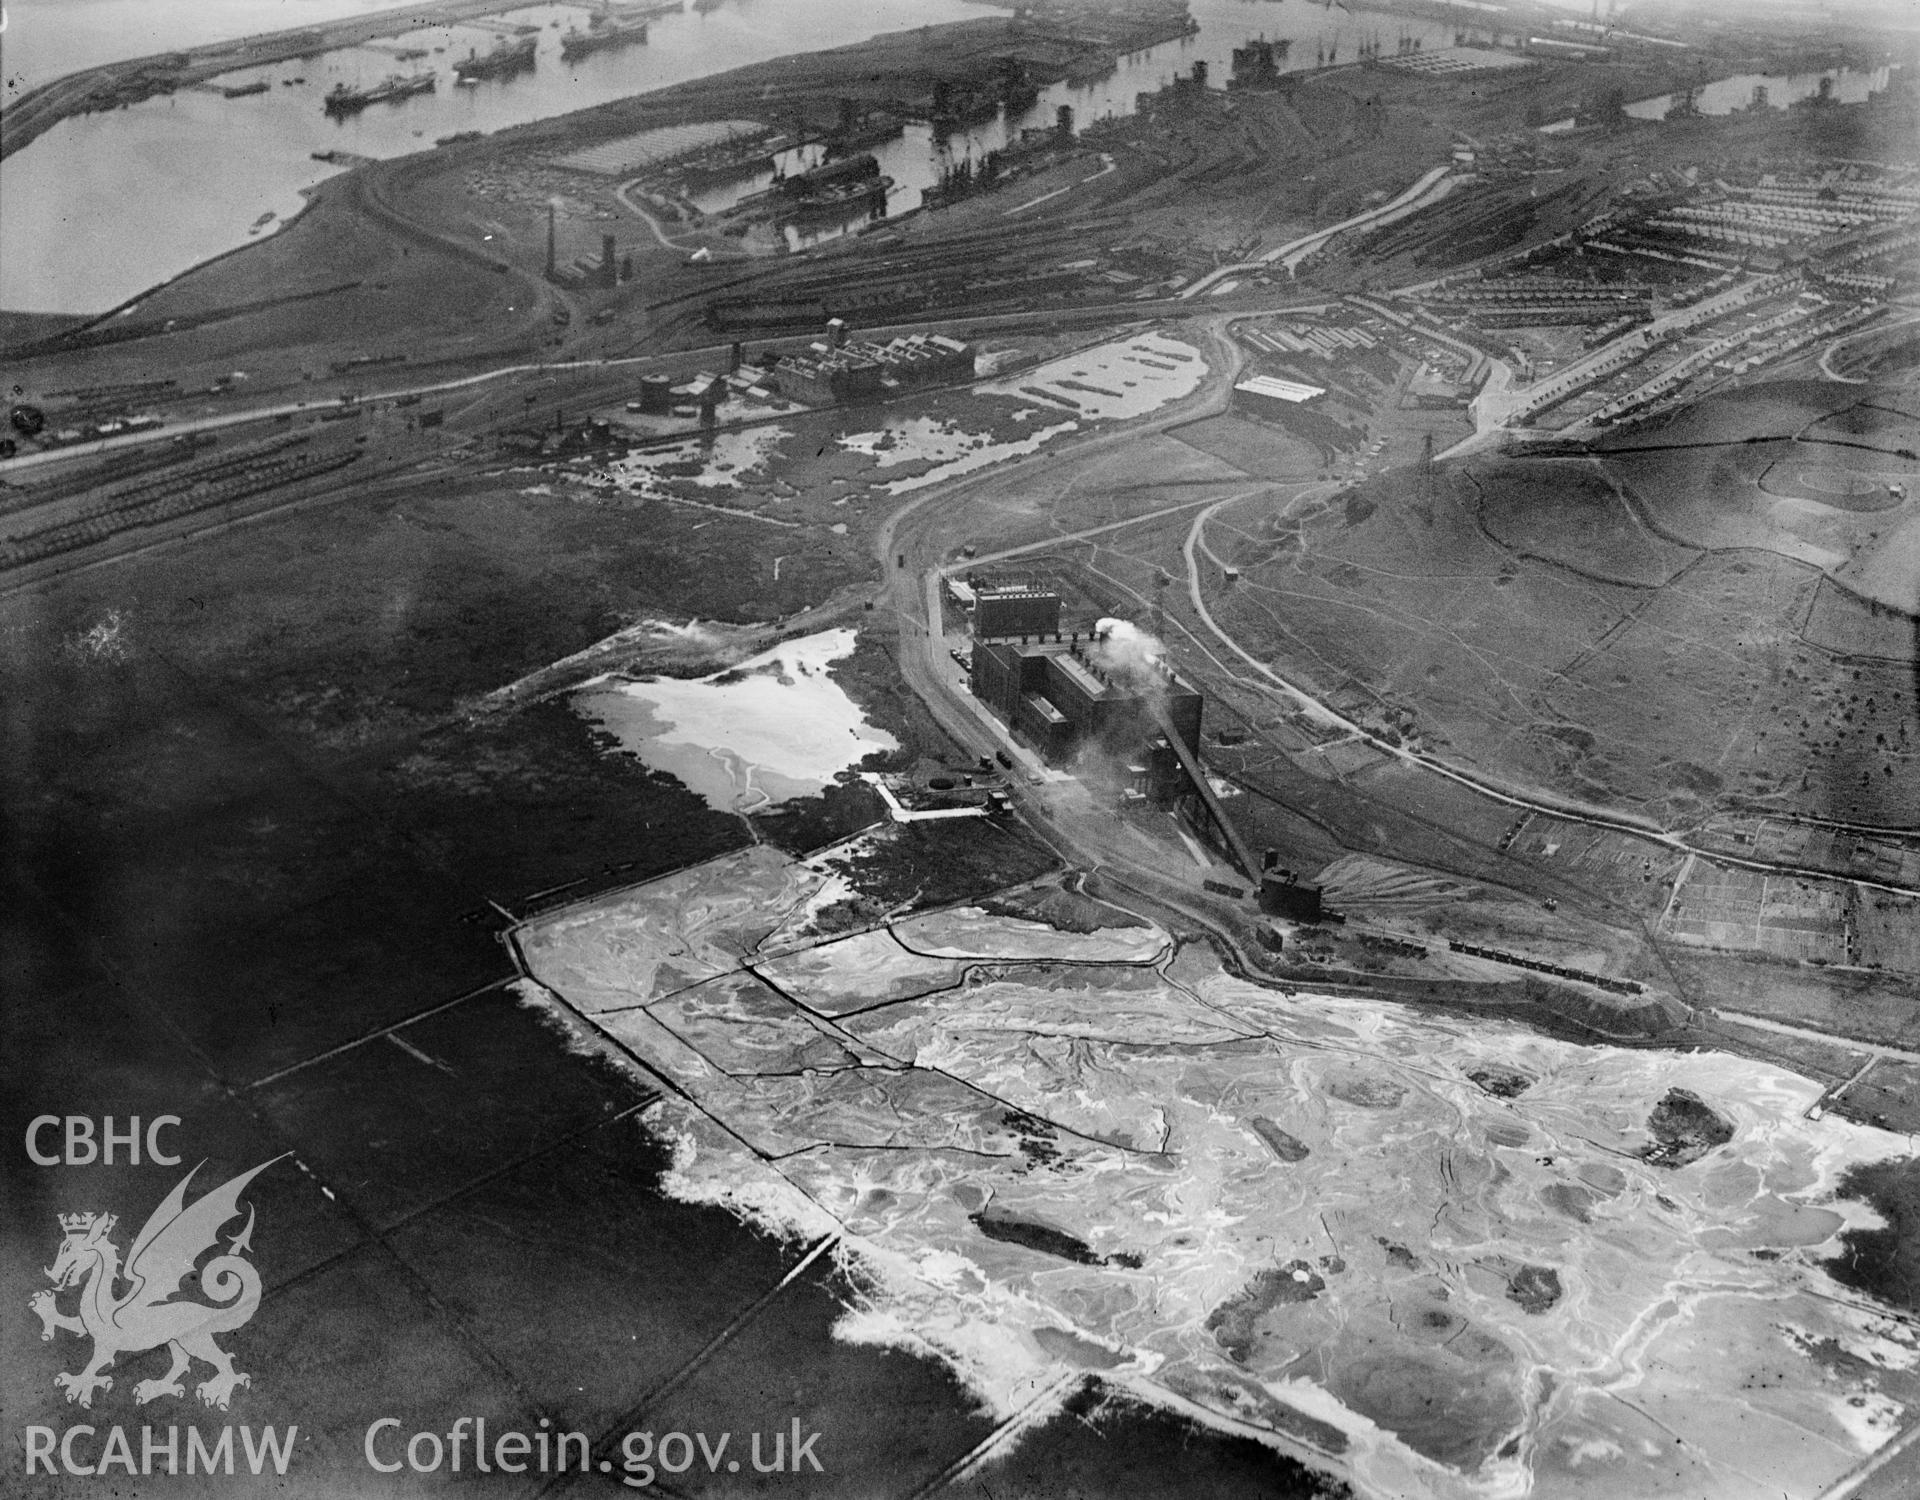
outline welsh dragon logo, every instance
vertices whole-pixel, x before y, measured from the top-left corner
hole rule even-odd
[[[93,1212],[59,1216],[63,1238],[53,1265],[44,1272],[55,1285],[32,1296],[28,1307],[43,1320],[43,1342],[62,1330],[93,1339],[93,1357],[82,1371],[53,1377],[70,1400],[91,1408],[96,1389],[112,1389],[113,1378],[103,1373],[123,1353],[136,1354],[167,1345],[173,1361],[163,1378],[140,1380],[133,1390],[140,1405],[163,1396],[185,1396],[181,1380],[197,1358],[215,1373],[196,1387],[203,1403],[226,1410],[235,1386],[251,1384],[250,1376],[235,1370],[231,1356],[214,1343],[214,1336],[241,1328],[256,1313],[262,1293],[259,1273],[246,1258],[255,1220],[250,1206],[246,1225],[200,1272],[199,1290],[215,1304],[171,1300],[207,1250],[217,1248],[221,1228],[239,1213],[241,1194],[254,1177],[281,1158],[275,1158],[233,1178],[186,1206],[185,1194],[198,1166],[176,1185],[137,1234],[122,1269],[119,1249],[111,1240],[117,1217]],[[62,1313],[56,1304],[59,1293],[82,1283],[77,1317]]]

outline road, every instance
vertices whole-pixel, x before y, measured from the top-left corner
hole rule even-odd
[[[1290,274],[1300,261],[1340,233],[1369,225],[1422,206],[1443,196],[1454,184],[1449,181],[1450,165],[1430,169],[1411,186],[1389,202],[1282,245],[1253,261],[1221,267],[1201,278],[1179,294],[1182,299],[1191,299],[1202,294],[1228,276],[1270,269],[1276,262],[1284,265]]]
[[[1010,780],[1010,792],[1030,820],[1075,864],[1103,872],[1168,909],[1221,933],[1234,906],[1198,889],[1199,869],[1190,880],[1170,878],[1164,843],[1149,837],[1094,796],[1082,782],[1052,770],[1008,736],[1004,727],[963,688],[942,634],[940,591],[947,561],[982,524],[967,502],[976,493],[990,494],[1004,483],[1009,467],[1005,465],[922,490],[886,519],[876,533],[875,549],[885,581],[875,607],[893,614],[899,625],[898,665],[901,675],[947,734],[973,756],[1006,752],[1021,773]],[[1156,432],[1226,410],[1239,357],[1222,330],[1230,319],[1223,315],[1194,330],[1210,343],[1208,377],[1196,391],[1141,422],[1064,443],[1018,462],[1017,468],[1030,471],[1069,463]],[[1145,515],[1076,533],[1088,537],[1152,519]],[[1069,538],[1057,537],[975,562],[1058,545]],[[1204,873],[1226,881],[1238,877],[1222,862]],[[1162,515],[1201,502],[1187,502],[1155,512]]]
[[[978,721],[979,707],[969,697],[963,710],[947,701],[944,715],[935,703],[954,696],[931,663],[945,650],[939,646],[937,596],[929,606],[902,595],[893,558],[911,549],[911,569],[935,578],[967,528],[964,496],[973,488],[1037,464],[1053,464],[1226,410],[1243,354],[1226,336],[1227,325],[1247,311],[1207,315],[1190,329],[1212,344],[1208,375],[1199,390],[1148,421],[1098,434],[922,492],[880,527],[875,547],[888,583],[882,591],[903,625],[918,630],[924,667],[910,682],[949,729],[962,743],[998,749],[1001,737]],[[1821,880],[1839,878],[1829,871],[1702,848],[1646,819],[1519,792],[1387,740],[1345,717],[1260,661],[1219,625],[1207,607],[1196,557],[1208,518],[1239,497],[1209,503],[1194,520],[1184,546],[1191,605],[1208,632],[1259,676],[1259,685],[1278,693],[1304,712],[1396,759],[1452,781],[1504,805],[1643,838],[1680,852],[1759,872]],[[297,402],[191,419],[156,430],[20,456],[0,464],[0,474],[13,474],[42,464],[281,417],[354,405],[351,397],[329,402]],[[517,364],[456,379],[395,389],[360,398],[362,404],[469,389],[518,375],[680,366],[727,355],[728,344],[666,354]],[[939,522],[920,533],[902,530],[937,496],[946,501]],[[1897,895],[1920,895],[1920,886],[1852,878],[1854,885]],[[999,316],[975,320],[936,320],[941,327],[970,331],[975,323],[1002,325],[1010,320]],[[1058,545],[1069,538],[1058,537],[996,557]],[[885,336],[923,325],[903,324],[871,331]],[[1146,304],[1129,304],[1126,312],[1150,318]],[[1088,529],[1089,536],[1138,521]],[[1060,313],[1019,315],[1058,320]],[[1697,318],[1710,303],[1685,311]]]
[[[627,370],[636,374],[680,371],[730,358],[732,341],[677,349],[668,353],[512,363],[465,377],[363,393],[355,397],[275,403],[234,412],[170,421],[155,429],[23,454],[0,461],[0,478],[71,458],[113,453],[194,432],[215,430],[302,413],[315,413],[358,402],[363,405],[416,396],[423,398],[468,389],[517,376]],[[1000,313],[971,317],[932,317],[859,329],[862,336],[882,340],[919,331],[945,332],[963,336],[1052,326],[1079,320],[1148,323],[1173,311],[1190,318],[1195,310],[1170,302],[1126,302],[1032,313]],[[1289,300],[1235,310],[1234,317],[1323,310],[1324,300]],[[816,335],[754,339],[756,349],[802,346]],[[463,246],[464,255],[479,254]]]
[[[1755,859],[1696,844],[1645,819],[1584,805],[1519,793],[1374,733],[1327,705],[1250,653],[1215,620],[1206,603],[1196,549],[1202,548],[1206,521],[1237,498],[1231,497],[1211,503],[1195,517],[1183,546],[1190,602],[1198,619],[1218,641],[1260,675],[1261,684],[1281,695],[1321,724],[1337,729],[1390,757],[1455,782],[1503,805],[1646,839],[1679,852],[1759,872],[1825,881],[1843,879],[1859,887],[1901,895],[1920,895],[1920,886],[1842,876],[1809,866]]]
[[[1852,384],[1869,384],[1865,377],[1840,375],[1832,366],[1831,360],[1849,344],[1867,336],[1882,336],[1896,328],[1906,327],[1920,322],[1920,317],[1907,317],[1874,327],[1851,331],[1829,345],[1819,358],[1818,366],[1822,374],[1836,382]]]
[[[659,221],[652,212],[636,203],[630,195],[633,190],[644,186],[648,178],[641,176],[626,181],[615,187],[615,196],[626,209],[645,224],[656,241],[663,247],[677,253],[690,254],[705,248],[713,261],[740,261],[766,257],[755,257],[751,252],[737,249],[715,249],[704,239],[697,239],[692,243],[668,235]]]

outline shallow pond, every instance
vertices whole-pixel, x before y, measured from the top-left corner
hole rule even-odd
[[[677,777],[717,810],[749,812],[822,790],[841,772],[875,751],[898,748],[892,736],[867,724],[861,710],[827,672],[831,663],[852,654],[856,632],[839,628],[783,643],[732,668],[697,679],[667,678],[591,685],[574,699],[577,709],[650,767]]]

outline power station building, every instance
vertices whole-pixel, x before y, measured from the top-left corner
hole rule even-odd
[[[1014,637],[1058,635],[1060,628],[1061,600],[1058,592],[1026,585],[982,585],[972,590],[972,633],[976,639],[991,640]]]
[[[1065,637],[1056,632],[1049,636],[994,641],[976,638],[972,649],[970,684],[976,698],[1051,763],[1058,763],[1093,745],[1129,762],[1149,755],[1151,745],[1171,730],[1191,753],[1198,753],[1203,697],[1167,669],[1156,667],[1125,675],[1108,672],[1096,661],[1091,638]]]

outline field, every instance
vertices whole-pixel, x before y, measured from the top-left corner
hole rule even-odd
[[[1662,931],[1681,942],[1730,951],[1755,951],[1780,959],[1832,964],[1849,962],[1851,955],[1844,930],[1849,894],[1845,888],[1824,883],[1771,877],[1740,869],[1723,870],[1703,861],[1692,866],[1661,923]]]
[[[1655,427],[1621,433],[1599,444],[1608,466],[1635,495],[1647,523],[1662,535],[1695,547],[1764,549],[1829,573],[1849,591],[1891,610],[1912,612],[1920,602],[1909,563],[1920,459],[1913,451],[1914,418],[1883,404],[1877,388],[1838,388],[1806,382],[1781,381],[1701,401]],[[1910,493],[1900,499],[1889,486],[1904,486]]]
[[[1778,809],[1874,824],[1908,823],[1920,797],[1913,676],[1892,654],[1899,626],[1882,616],[1887,658],[1835,657],[1805,626],[1821,600],[1823,621],[1867,616],[1786,546],[1755,549],[1709,538],[1683,545],[1643,493],[1653,459],[1634,454],[1631,467],[1610,456],[1599,469],[1571,460],[1476,461],[1423,478],[1416,467],[1324,499],[1305,497],[1283,508],[1248,500],[1208,523],[1208,546],[1241,580],[1213,591],[1210,607],[1224,629],[1255,651],[1270,650],[1292,678],[1350,714],[1510,781],[1684,825],[1722,808]],[[1123,542],[1133,555],[1177,568],[1173,531],[1138,530]],[[1692,468],[1661,476],[1667,493],[1679,495]]]

